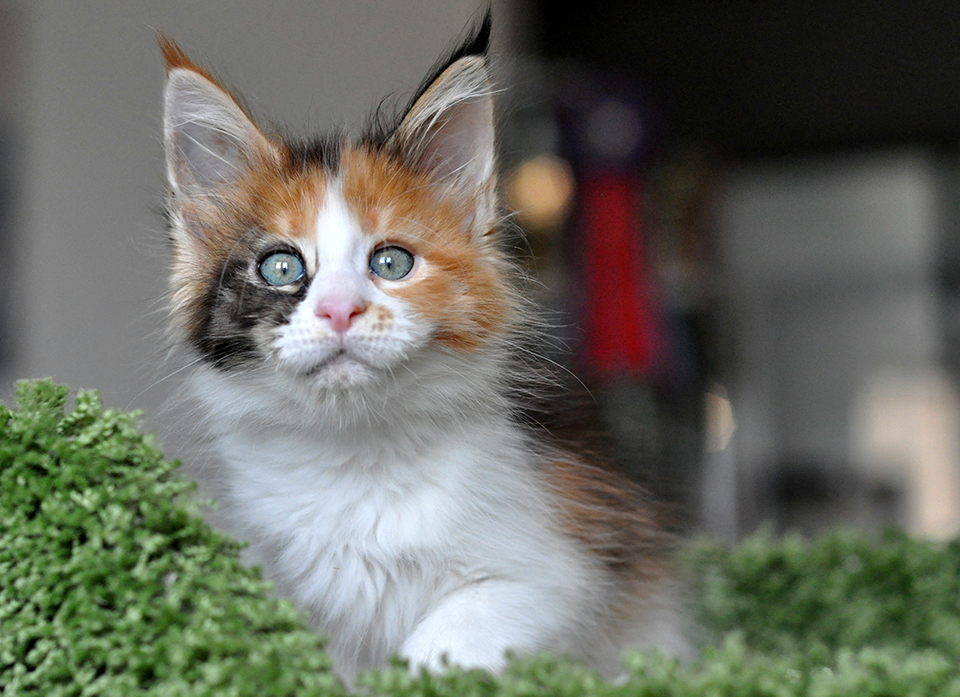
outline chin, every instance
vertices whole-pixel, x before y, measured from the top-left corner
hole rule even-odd
[[[344,391],[368,385],[380,377],[380,372],[368,365],[354,358],[346,356],[340,356],[336,358],[310,370],[306,377],[310,384],[320,389]]]

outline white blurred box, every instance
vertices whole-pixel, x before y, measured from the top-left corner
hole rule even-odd
[[[884,520],[857,491],[842,492],[820,505],[814,502],[792,523],[810,531],[833,525],[902,524],[916,532],[941,536],[957,529],[960,518],[940,515],[935,525],[923,510],[960,510],[957,456],[956,429],[926,448],[914,438],[909,447],[872,446],[864,440],[877,430],[866,415],[877,412],[863,401],[880,394],[875,388],[878,375],[917,376],[922,384],[939,375],[946,386],[922,394],[954,394],[939,367],[944,348],[937,262],[948,214],[944,201],[950,182],[945,167],[932,155],[913,150],[742,168],[730,174],[719,202],[718,216],[725,291],[733,340],[734,373],[729,386],[738,428],[733,444],[738,494],[727,514],[747,528],[778,513],[768,487],[780,467],[807,468],[828,482],[860,482],[898,488],[904,500],[898,520]],[[924,407],[904,407],[904,418],[951,420]],[[915,392],[905,389],[904,401],[916,406]],[[940,485],[928,486],[935,469]],[[897,401],[887,390],[881,399]],[[941,463],[932,468],[924,457]],[[917,496],[940,497],[918,502]],[[927,426],[902,431],[914,434]]]

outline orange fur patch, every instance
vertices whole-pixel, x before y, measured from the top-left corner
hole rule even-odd
[[[385,291],[411,304],[422,315],[437,325],[435,339],[441,346],[460,351],[475,350],[496,333],[502,331],[509,320],[512,305],[510,291],[504,279],[508,264],[493,242],[485,237],[477,238],[471,231],[471,206],[466,202],[443,196],[431,180],[404,167],[391,157],[348,146],[341,155],[341,175],[344,198],[360,221],[365,232],[385,243],[397,243],[420,256],[422,267],[409,281],[395,286],[383,284]]]
[[[654,580],[666,574],[665,545],[666,540],[657,520],[657,512],[641,488],[623,476],[602,465],[590,463],[569,453],[547,462],[545,469],[546,480],[557,499],[562,524],[566,532],[581,543],[611,569],[626,572],[626,576],[633,579]]]

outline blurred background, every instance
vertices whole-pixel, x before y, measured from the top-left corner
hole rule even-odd
[[[504,194],[526,239],[518,253],[534,277],[563,353],[591,388],[624,461],[638,479],[677,505],[681,526],[734,541],[763,524],[811,534],[837,524],[871,529],[894,524],[937,539],[960,531],[960,83],[960,4],[947,1],[857,0],[840,4],[818,0],[666,0],[553,3],[542,0],[494,0],[494,52],[502,85],[501,152]],[[143,409],[170,457],[190,451],[166,407],[181,378],[163,337],[166,252],[159,208],[164,185],[160,130],[163,72],[154,30],[163,31],[243,94],[261,122],[301,135],[340,125],[355,131],[383,96],[405,97],[483,6],[475,0],[286,1],[0,0],[0,313],[0,396],[9,401],[15,379],[39,375],[101,391],[108,406]]]

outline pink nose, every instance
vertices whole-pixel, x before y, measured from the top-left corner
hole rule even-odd
[[[318,302],[315,311],[316,316],[322,319],[328,319],[333,330],[338,333],[344,333],[349,329],[354,318],[364,312],[366,308],[366,303],[355,299],[347,299],[327,298]]]

